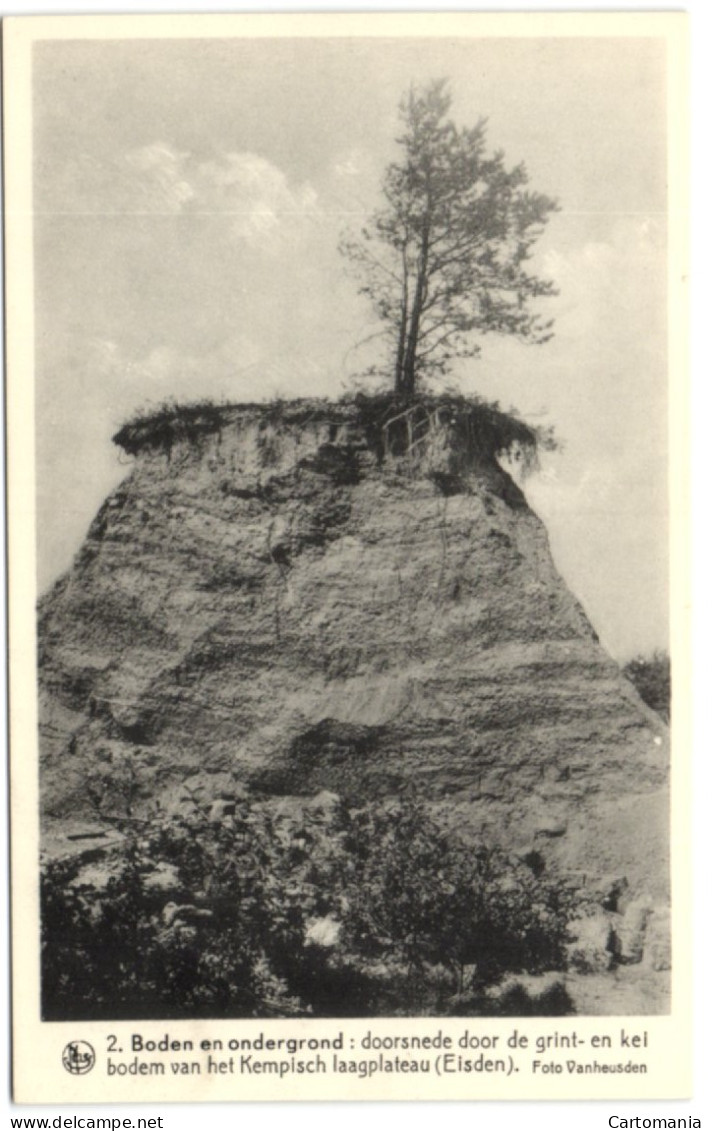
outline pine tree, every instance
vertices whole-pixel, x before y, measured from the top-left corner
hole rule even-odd
[[[419,90],[412,89],[399,108],[404,132],[396,139],[403,157],[386,168],[383,185],[386,206],[376,212],[357,240],[344,240],[341,249],[363,277],[361,288],[386,326],[396,397],[410,402],[425,378],[446,373],[452,360],[479,355],[478,336],[497,331],[541,344],[551,337],[551,325],[530,310],[530,299],[556,294],[553,283],[528,272],[525,264],[557,202],[541,194],[527,191],[528,176],[522,163],[508,171],[502,151],[486,156],[486,122],[481,119],[473,128],[459,128],[447,117],[452,103],[445,79]]]

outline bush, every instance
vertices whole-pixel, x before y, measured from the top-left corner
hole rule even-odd
[[[485,845],[472,849],[440,830],[417,804],[364,809],[352,817],[347,837],[355,876],[348,890],[349,909],[345,919],[350,945],[356,953],[394,957],[420,980],[424,964],[441,965],[452,974],[455,990],[461,989],[467,967],[474,967],[476,980],[481,985],[491,984],[507,971],[537,972],[562,966],[570,899],[557,884],[536,878],[529,866]]]
[[[157,816],[144,823],[130,822],[123,845],[104,861],[104,875],[98,880],[77,860],[47,865],[42,876],[43,1016],[47,1019],[210,1017],[422,1015],[444,1013],[465,987],[475,996],[507,973],[562,969],[572,898],[558,883],[538,877],[525,864],[485,845],[473,850],[435,826],[418,804],[375,804],[352,812],[339,803],[290,816],[246,800],[219,821],[209,819],[208,807],[195,802],[188,816]]]
[[[670,723],[671,695],[671,672],[669,654],[656,650],[650,657],[638,656],[630,660],[623,668],[623,672],[633,684],[644,702],[661,716],[666,723]]]

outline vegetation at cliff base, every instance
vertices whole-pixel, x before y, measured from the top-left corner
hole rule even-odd
[[[624,665],[623,672],[632,683],[645,703],[654,710],[668,723],[670,722],[671,696],[671,671],[669,654],[656,649],[650,656],[637,655]]]
[[[351,811],[330,794],[321,805],[306,805],[296,814],[243,800],[217,821],[198,803],[184,816],[160,815],[128,827],[123,844],[104,860],[102,878],[78,858],[47,864],[42,873],[42,961],[43,1015],[46,1020],[195,1017],[337,1016],[471,1014],[507,1012],[506,1004],[486,997],[486,990],[508,973],[562,969],[574,896],[562,883],[538,876],[523,862],[484,845],[472,849],[435,826],[418,803],[383,802]],[[561,999],[554,1012],[566,1011],[568,1002]]]

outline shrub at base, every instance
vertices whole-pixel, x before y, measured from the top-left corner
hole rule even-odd
[[[46,865],[42,878],[43,1015],[47,1019],[410,1015],[499,1013],[507,1005],[483,994],[506,973],[535,973],[565,967],[567,922],[573,917],[575,897],[562,884],[536,876],[529,866],[487,846],[469,847],[439,829],[416,803],[386,803],[350,810],[340,803],[325,808],[305,806],[297,816],[270,809],[268,803],[242,801],[219,822],[211,819],[210,807],[194,800],[188,816],[159,816],[124,826],[125,841],[107,857],[105,883],[84,877],[80,859]],[[165,899],[155,876],[171,875],[171,899]]]

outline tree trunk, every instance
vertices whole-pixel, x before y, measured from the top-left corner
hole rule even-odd
[[[422,234],[417,279],[410,316],[405,354],[403,364],[402,393],[407,401],[414,399],[416,386],[416,367],[420,322],[427,291],[430,224],[430,193],[428,189],[425,221]]]
[[[404,392],[404,368],[406,348],[408,316],[407,303],[407,279],[403,286],[403,298],[398,336],[398,342],[395,373],[395,389],[396,397],[400,397]]]
[[[402,287],[400,321],[398,332],[398,341],[395,372],[395,390],[396,398],[400,398],[403,394],[404,376],[404,362],[407,336],[408,320],[408,303],[409,299],[407,253],[407,239],[403,241],[402,252]]]
[[[417,284],[411,311],[407,339],[407,344],[403,361],[402,384],[402,392],[406,400],[411,400],[415,397],[417,348],[419,336],[419,327],[425,295],[427,253],[421,259]]]

